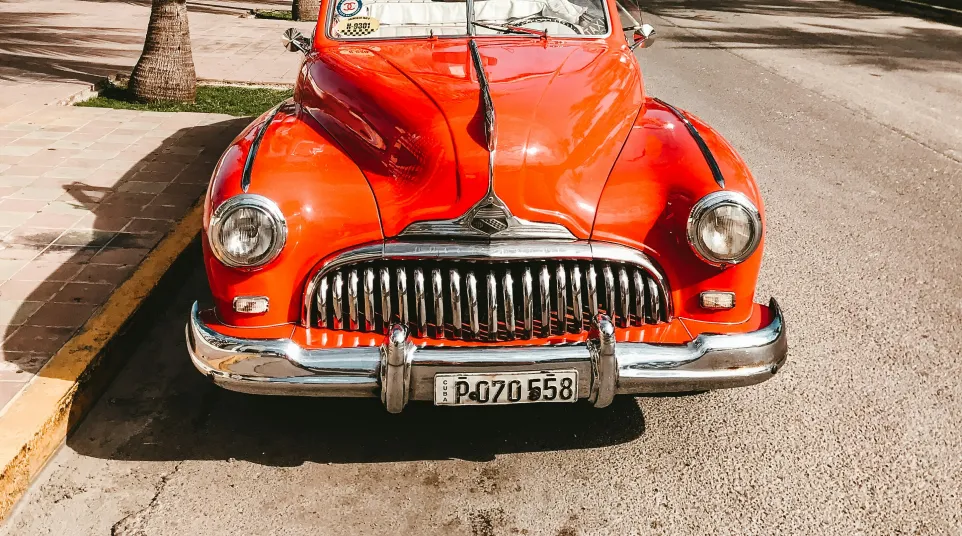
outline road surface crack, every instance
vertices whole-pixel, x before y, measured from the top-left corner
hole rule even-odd
[[[179,470],[184,461],[176,463],[173,469],[162,476],[160,481],[157,485],[153,496],[147,506],[138,511],[128,515],[113,525],[111,532],[111,536],[146,536],[146,528],[148,519],[153,512],[160,504],[160,496],[168,483]]]

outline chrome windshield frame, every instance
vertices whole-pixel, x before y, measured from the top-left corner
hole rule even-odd
[[[472,23],[474,19],[474,0],[464,0],[468,4],[465,22],[466,26],[464,34],[441,34],[431,33],[424,35],[381,37],[362,37],[358,36],[344,37],[336,37],[332,35],[332,21],[337,0],[328,0],[328,5],[324,12],[324,36],[329,40],[344,44],[373,43],[387,41],[405,41],[451,39],[468,39],[472,38],[489,39],[496,38],[531,39],[523,35],[506,33],[502,34],[477,34]],[[592,35],[556,35],[548,34],[546,38],[561,40],[573,39],[578,40],[604,40],[610,38],[614,30],[614,25],[609,0],[599,0],[603,8],[602,10],[607,29],[606,34]]]

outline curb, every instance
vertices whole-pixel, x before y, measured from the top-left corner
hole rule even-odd
[[[101,79],[67,97],[47,103],[47,105],[64,106],[72,106],[78,103],[98,97],[106,87],[120,83],[127,83],[129,79],[129,74],[116,73]],[[218,79],[196,78],[197,85],[256,88],[277,89],[293,89],[295,84],[251,81],[236,81],[225,79]]]
[[[108,85],[116,83],[118,79],[118,75],[111,75],[111,76],[101,79],[94,83],[92,83],[83,89],[67,97],[47,104],[49,105],[64,106],[71,106],[80,102],[88,100],[97,97]]]
[[[185,273],[199,265],[201,255],[198,236],[202,224],[203,202],[201,198],[149,254],[128,279],[116,289],[98,313],[87,321],[81,330],[56,353],[0,415],[0,472],[0,523],[6,518],[36,476],[94,404],[116,374],[126,364],[126,356],[137,341],[136,335],[150,327],[149,315],[170,298]]]

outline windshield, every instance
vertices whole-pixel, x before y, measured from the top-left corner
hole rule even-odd
[[[447,36],[462,36],[468,34],[468,3],[464,1],[406,0],[334,0],[328,20],[329,35],[334,38],[347,39]],[[609,25],[604,0],[475,0],[473,4],[474,18],[473,30],[476,35],[510,35],[537,37],[541,35],[569,37],[576,36],[594,37],[608,35]]]

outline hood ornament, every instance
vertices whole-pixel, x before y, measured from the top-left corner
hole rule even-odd
[[[473,38],[468,43],[474,67],[477,73],[480,89],[480,97],[484,107],[485,141],[489,152],[488,165],[488,188],[485,196],[460,217],[455,219],[418,222],[413,223],[403,230],[399,236],[406,237],[439,237],[493,239],[510,239],[529,238],[575,240],[575,236],[563,225],[528,221],[514,216],[503,201],[496,194],[493,187],[494,173],[494,162],[497,140],[496,117],[489,85],[477,44]]]

